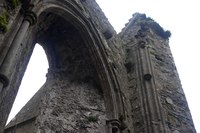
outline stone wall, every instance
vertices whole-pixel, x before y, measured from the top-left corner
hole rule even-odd
[[[158,100],[157,106],[157,110],[160,112],[161,120],[156,121],[164,126],[160,127],[161,132],[177,132],[186,133],[191,132],[196,133],[194,127],[188,106],[186,100],[179,78],[170,49],[168,39],[166,36],[170,35],[161,28],[158,24],[151,19],[146,17],[144,14],[135,14],[132,19],[122,31],[120,34],[123,40],[126,53],[126,61],[125,65],[127,70],[128,75],[128,81],[130,95],[129,96],[132,107],[133,121],[134,128],[136,132],[153,132],[146,126],[145,122],[150,118],[145,113],[153,114],[150,108],[148,113],[148,107],[144,106],[152,106],[147,101],[153,102],[153,100],[147,98],[152,96],[155,97],[155,101]],[[144,82],[145,78],[140,76],[144,76],[145,72],[149,72],[153,76],[152,79],[148,79],[154,81],[151,90],[147,90],[149,85]],[[146,48],[147,55],[144,55],[143,52]],[[145,60],[146,56],[148,58],[146,63],[141,60]],[[147,97],[146,98],[145,93],[148,93]],[[155,115],[151,116],[155,118]]]
[[[67,80],[63,79],[55,79],[47,81],[46,86],[46,92],[42,100],[40,113],[36,121],[36,132],[68,132],[72,133],[79,132],[81,133],[94,132],[94,133],[102,131],[104,132],[106,123],[105,122],[106,117],[105,116],[105,108],[102,93],[96,88],[93,85],[85,83],[72,83]]]
[[[154,33],[153,33],[148,36],[151,40],[150,44],[151,48],[150,47],[151,58],[153,63],[154,69],[154,74],[158,91],[160,102],[161,100],[163,114],[164,112],[166,126],[168,127],[170,131],[175,132],[186,133],[190,132],[191,133],[195,133],[194,125],[192,119],[188,105],[186,99],[177,71],[172,54],[171,53],[168,40],[164,40],[159,36]]]
[[[29,46],[27,47],[23,45],[20,46],[22,47],[18,50],[21,51],[16,55],[15,56],[20,58],[24,60],[23,61],[18,60],[18,65],[16,65],[16,69],[14,69],[10,70],[9,78],[15,80],[10,80],[10,84],[6,87],[8,88],[3,88],[0,93],[0,132],[3,132],[4,127],[13,103],[16,95],[18,91],[18,88],[21,82],[22,75],[24,74],[24,71],[28,62],[28,60],[31,54],[27,49],[31,48]],[[8,1],[1,1],[0,12],[0,16],[2,16],[2,14],[6,14],[6,18],[7,22],[5,23],[8,30],[4,31],[1,27],[0,36],[0,66],[1,64],[0,70],[1,68],[3,63],[11,46],[13,40],[21,24],[23,18],[21,17],[24,15],[19,12],[20,8],[20,4],[15,6],[13,5]],[[27,37],[24,41],[26,41]]]
[[[22,20],[20,19],[22,15],[23,14],[18,14],[18,13],[20,9],[20,5],[15,7],[15,8],[11,6],[9,2],[4,2],[6,1],[2,0],[0,6],[0,19],[1,17],[0,24],[0,54],[1,52],[0,65],[3,61],[4,57],[5,57],[8,50],[18,29],[20,25]],[[4,19],[5,22],[4,23],[2,19]],[[13,25],[13,24],[15,20],[15,25]]]
[[[145,132],[144,118],[142,102],[142,98],[141,89],[139,84],[138,67],[138,58],[137,54],[138,48],[138,42],[136,38],[135,37],[137,34],[138,30],[140,30],[140,27],[134,25],[133,22],[129,22],[131,23],[125,27],[119,35],[121,38],[123,42],[123,48],[125,52],[125,59],[124,64],[126,68],[127,73],[128,85],[127,89],[126,89],[128,98],[131,105],[130,111],[132,119],[132,125],[135,133],[136,132]]]
[[[100,30],[105,36],[109,38],[113,36],[113,34],[117,34],[116,33],[114,29],[105,16],[105,15],[99,6],[96,2],[95,0],[83,0],[83,2],[82,3],[91,20],[94,22],[96,28]]]
[[[19,133],[33,133],[34,129],[35,119],[34,118],[26,121],[23,121],[25,122],[18,124],[20,125],[15,125],[15,127],[10,128],[4,131],[6,133],[14,133],[12,132]]]

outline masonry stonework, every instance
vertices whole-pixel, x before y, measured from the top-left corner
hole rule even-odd
[[[142,14],[136,12],[119,34],[116,33],[101,9],[94,0],[7,0],[9,1],[0,0],[0,133],[10,133],[14,132],[19,133],[91,133],[196,133],[192,119],[173,59],[168,42],[170,35],[170,31],[164,31],[158,23]],[[6,122],[34,47],[37,42],[43,47],[48,59],[49,65],[46,82],[7,126]]]

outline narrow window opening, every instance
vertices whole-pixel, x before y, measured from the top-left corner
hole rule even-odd
[[[7,121],[7,125],[13,118],[14,120],[15,116],[23,107],[32,97],[41,87],[45,82],[46,80],[46,75],[48,67],[48,63],[45,52],[44,51],[42,47],[38,44],[36,44],[36,45],[33,52],[29,62],[23,78],[17,95],[10,113]]]
[[[118,128],[116,127],[112,127],[112,133],[118,133]]]

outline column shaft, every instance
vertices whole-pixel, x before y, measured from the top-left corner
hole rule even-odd
[[[20,27],[20,28],[14,40],[13,41],[12,45],[7,54],[7,56],[6,56],[0,69],[0,73],[8,77],[10,77],[10,76],[12,73],[16,63],[17,63],[17,58],[19,54],[19,52],[23,38],[26,33],[26,31],[27,31],[30,24],[29,22],[25,20]]]
[[[1,92],[3,87],[3,83],[0,82],[0,95],[1,97]]]
[[[146,46],[142,47],[139,47],[139,51],[138,49],[140,60],[141,71],[140,75],[142,76],[142,80],[141,80],[143,85],[142,90],[142,96],[144,100],[144,106],[145,110],[147,127],[147,131],[150,133],[164,133],[162,120],[161,119],[161,114],[159,105],[158,100],[155,83],[154,80],[152,70],[153,72],[152,67],[149,51],[147,47]]]
[[[3,87],[0,86],[0,90],[1,90],[8,85],[9,81],[9,79],[14,71],[19,57],[21,53],[21,49],[19,49],[23,46],[21,45],[24,37],[30,25],[34,25],[37,21],[37,16],[31,11],[26,11],[24,20],[21,25],[11,45],[10,49],[9,49],[7,54],[4,60],[3,61],[2,65],[0,67],[0,81],[3,85]]]
[[[25,19],[21,25],[19,31],[18,30],[17,34],[14,39],[10,49],[9,50],[0,68],[0,74],[5,76],[5,77],[9,78],[14,71],[13,69],[14,69],[17,62],[17,57],[18,57],[20,53],[19,54],[19,49],[20,49],[23,38],[26,33],[26,31],[27,31],[30,24],[28,20],[27,22]],[[0,87],[0,94],[2,90],[5,85],[1,86]],[[3,84],[2,80],[1,83],[2,84]]]
[[[20,55],[20,54],[21,49],[19,48],[23,46],[21,45],[24,37],[30,25],[34,25],[37,21],[37,16],[31,11],[26,11],[24,20],[21,25],[11,45],[10,49],[9,49],[7,54],[4,60],[3,61],[2,65],[0,67],[0,81],[3,85],[3,87],[0,86],[0,90],[1,90],[8,85],[9,81],[9,79],[11,76],[13,72],[14,69],[15,71],[15,67],[17,63],[18,59]]]

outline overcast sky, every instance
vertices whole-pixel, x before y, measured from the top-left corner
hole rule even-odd
[[[182,83],[184,91],[186,95],[196,128],[197,132],[200,132],[200,106],[198,102],[200,102],[200,89],[199,85],[200,75],[200,38],[199,40],[200,32],[200,18],[198,13],[200,12],[199,2],[196,0],[132,0],[97,0],[100,6],[117,32],[120,32],[124,26],[132,16],[133,13],[137,12],[144,13],[148,16],[152,18],[156,21],[165,29],[171,31],[172,35],[170,39],[170,45],[175,61]],[[11,114],[9,120],[13,117],[30,98],[44,83],[46,79],[45,76],[48,67],[46,59],[46,56],[42,48],[38,45],[35,49],[26,72],[23,80]]]

